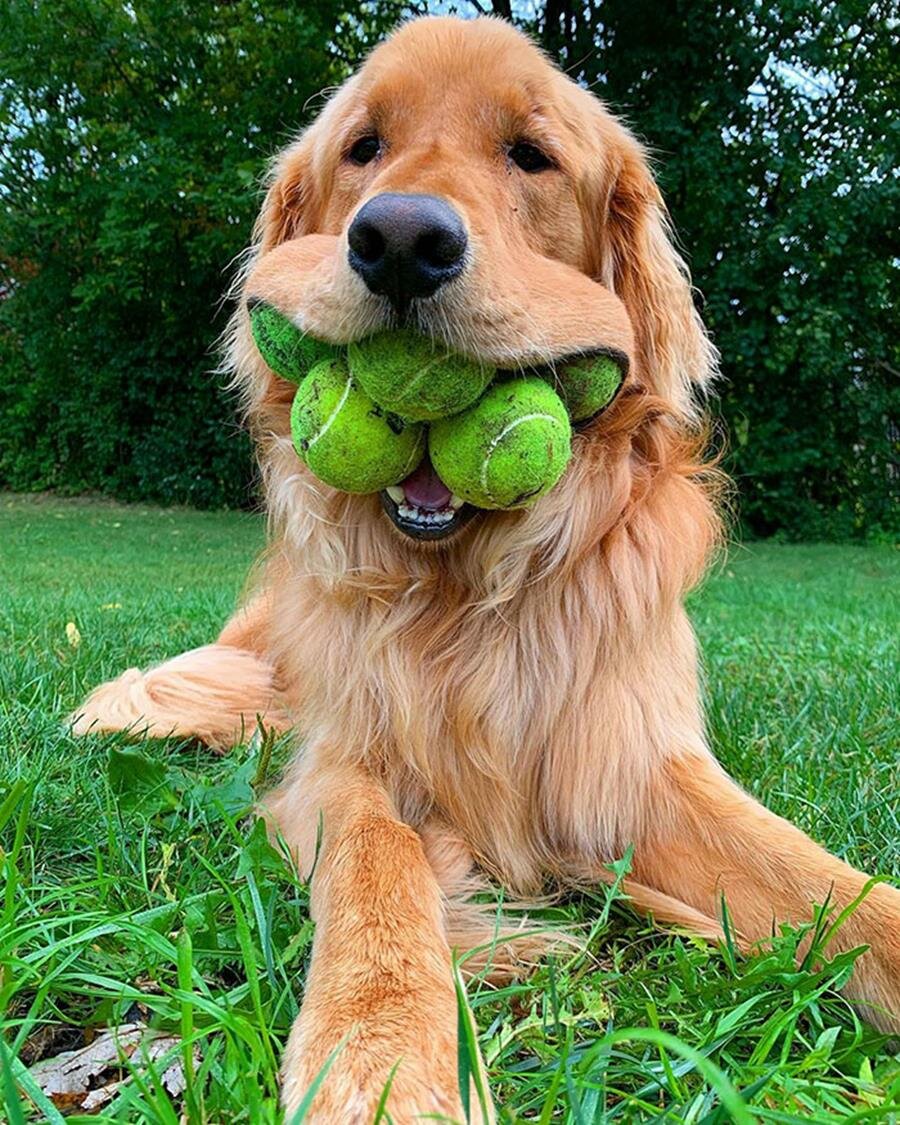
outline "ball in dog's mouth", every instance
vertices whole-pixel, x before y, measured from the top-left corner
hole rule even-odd
[[[407,536],[420,540],[439,540],[449,537],[475,514],[476,509],[451,492],[435,470],[427,454],[418,467],[401,482],[380,492],[383,507],[395,526]]]

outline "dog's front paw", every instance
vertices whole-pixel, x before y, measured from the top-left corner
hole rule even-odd
[[[432,1021],[414,1016],[408,1006],[401,1012],[389,1001],[347,1023],[333,1019],[335,1014],[304,1009],[291,1031],[282,1068],[282,1094],[288,1125],[323,1070],[327,1067],[303,1120],[310,1125],[371,1125],[389,1082],[384,1108],[395,1125],[410,1125],[423,1119],[462,1123],[466,1120],[459,1092],[455,1016],[435,1011]],[[488,1125],[494,1115],[482,1116],[474,1086],[470,1098],[469,1121],[474,1125]]]

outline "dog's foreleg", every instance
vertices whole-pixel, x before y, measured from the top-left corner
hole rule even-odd
[[[283,1096],[288,1115],[296,1111],[319,1073],[329,1067],[305,1120],[330,1125],[369,1125],[386,1084],[392,1081],[386,1107],[390,1120],[405,1125],[427,1115],[458,1121],[465,1120],[459,1090],[457,1039],[457,1006],[450,952],[444,932],[440,889],[417,833],[400,822],[383,788],[362,770],[351,767],[299,770],[267,804],[269,814],[298,857],[301,870],[311,867],[316,841],[311,902],[316,928],[311,965],[301,1011],[292,1030],[283,1063]],[[474,1082],[470,1100],[470,1122],[484,1122]]]
[[[812,905],[830,902],[838,913],[863,893],[868,877],[825,851],[793,825],[767,810],[730,780],[711,756],[693,754],[673,758],[662,768],[654,789],[650,827],[635,848],[633,870],[634,878],[712,917],[718,916],[723,896],[734,925],[746,943],[770,936],[778,922],[799,923],[811,919]],[[900,1031],[900,891],[880,882],[872,887],[834,935],[826,953],[866,945],[871,948],[859,958],[846,991],[870,1021],[885,1030]]]
[[[98,686],[70,717],[71,729],[77,735],[110,731],[127,731],[135,735],[194,737],[221,751],[252,735],[260,718],[266,726],[282,731],[291,725],[279,701],[275,671],[268,657],[267,642],[270,611],[268,596],[264,590],[232,615],[215,642],[184,653],[147,670],[129,669],[113,680]]]

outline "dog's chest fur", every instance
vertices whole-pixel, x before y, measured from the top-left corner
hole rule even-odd
[[[671,750],[673,734],[684,749],[698,745],[700,728],[691,630],[679,606],[633,628],[625,620],[612,592],[595,589],[610,574],[596,565],[576,583],[536,583],[502,606],[479,606],[439,578],[382,595],[374,588],[328,590],[299,571],[277,588],[275,653],[299,727],[309,737],[305,753],[367,763],[385,779],[404,817],[417,825],[436,812],[458,829],[481,862],[514,890],[533,893],[549,873],[574,858],[612,857],[635,837],[647,808],[647,787],[654,763]]]

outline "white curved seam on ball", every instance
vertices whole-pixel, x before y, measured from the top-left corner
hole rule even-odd
[[[417,438],[416,444],[411,454],[406,466],[403,479],[415,468],[421,458],[421,448],[423,444],[425,436],[424,431],[421,431]]]
[[[352,377],[348,374],[344,390],[340,398],[334,409],[320,430],[308,443],[307,450],[313,446],[331,427],[344,406],[349,395],[352,384]]]
[[[551,414],[535,412],[520,417],[509,423],[491,442],[486,453],[482,466],[480,477],[483,492],[488,496],[491,501],[496,503],[496,498],[489,488],[487,482],[487,475],[490,461],[499,443],[514,429],[522,423],[533,420],[546,420],[560,425],[559,419]]]
[[[414,377],[408,382],[406,387],[402,394],[402,401],[409,402],[409,396],[414,393],[415,389],[424,378],[434,369],[436,365],[443,364],[453,354],[448,351],[444,356],[433,356],[433,358],[419,367]]]

